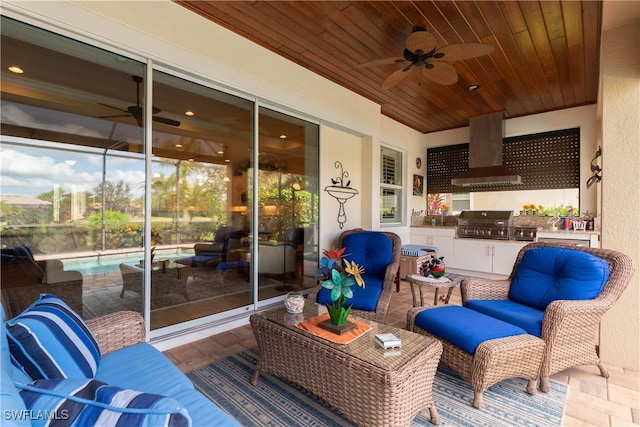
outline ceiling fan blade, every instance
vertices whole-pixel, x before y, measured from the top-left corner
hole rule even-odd
[[[433,67],[429,69],[425,67],[422,70],[424,77],[436,83],[443,85],[450,85],[455,84],[458,80],[458,74],[454,67],[450,64],[446,62],[435,62]]]
[[[391,57],[387,58],[384,58],[357,65],[355,68],[361,68],[377,66],[384,65],[388,65],[400,63],[405,62],[405,59],[400,57]]]
[[[397,84],[407,76],[409,75],[409,71],[411,70],[411,66],[403,68],[392,73],[384,82],[382,86],[383,90],[389,89]]]
[[[122,109],[108,104],[102,103],[99,102],[98,105],[100,105],[113,109],[126,113],[128,113],[128,111]]]
[[[130,115],[128,114],[125,114],[121,115],[116,115],[98,116],[97,118],[103,119],[116,118],[126,117],[130,117]]]
[[[425,53],[429,52],[435,48],[436,42],[435,38],[432,34],[425,31],[415,31],[408,37],[406,43],[406,47],[410,52],[414,53],[419,50]]]
[[[171,119],[162,117],[158,117],[154,116],[151,118],[156,122],[161,123],[172,126],[179,127],[181,123],[178,121]]]
[[[490,54],[494,50],[494,46],[488,44],[476,43],[463,43],[461,44],[448,45],[438,50],[438,52],[445,55],[438,60],[442,61],[458,61],[473,58]]]

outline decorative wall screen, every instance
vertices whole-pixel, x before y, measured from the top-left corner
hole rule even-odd
[[[427,193],[454,193],[511,190],[529,190],[579,188],[580,178],[580,128],[562,130],[505,138],[503,142],[503,162],[504,166],[522,177],[522,185],[505,184],[487,185],[478,185],[471,187],[459,187],[450,184],[452,178],[468,169],[469,157],[469,144],[463,144],[427,149]]]

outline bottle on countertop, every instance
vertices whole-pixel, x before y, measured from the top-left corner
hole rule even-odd
[[[436,219],[437,218],[433,217],[431,219],[431,226],[436,226]]]

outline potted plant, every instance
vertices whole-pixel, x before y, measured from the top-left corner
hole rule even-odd
[[[323,250],[324,257],[321,259],[320,266],[315,276],[322,281],[322,286],[330,291],[330,295],[332,303],[326,305],[330,318],[331,325],[342,325],[346,323],[349,314],[351,310],[352,305],[347,303],[349,299],[353,297],[352,285],[357,285],[364,288],[365,284],[361,276],[364,271],[364,269],[355,263],[343,258],[345,248],[334,250]]]

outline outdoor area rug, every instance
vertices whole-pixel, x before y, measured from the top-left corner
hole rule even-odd
[[[349,426],[354,425],[319,398],[294,384],[270,375],[261,375],[257,386],[252,386],[249,382],[259,354],[258,348],[254,348],[225,358],[186,374],[199,390],[246,427],[261,426]],[[441,365],[434,380],[433,393],[435,404],[441,419],[441,426],[561,426],[567,397],[568,386],[551,380],[549,393],[538,392],[534,397],[525,393],[526,383],[525,379],[512,379],[496,384],[484,392],[484,407],[480,410],[471,407],[473,392],[470,386],[456,374]],[[412,422],[412,426],[431,426],[428,409],[424,409]]]

